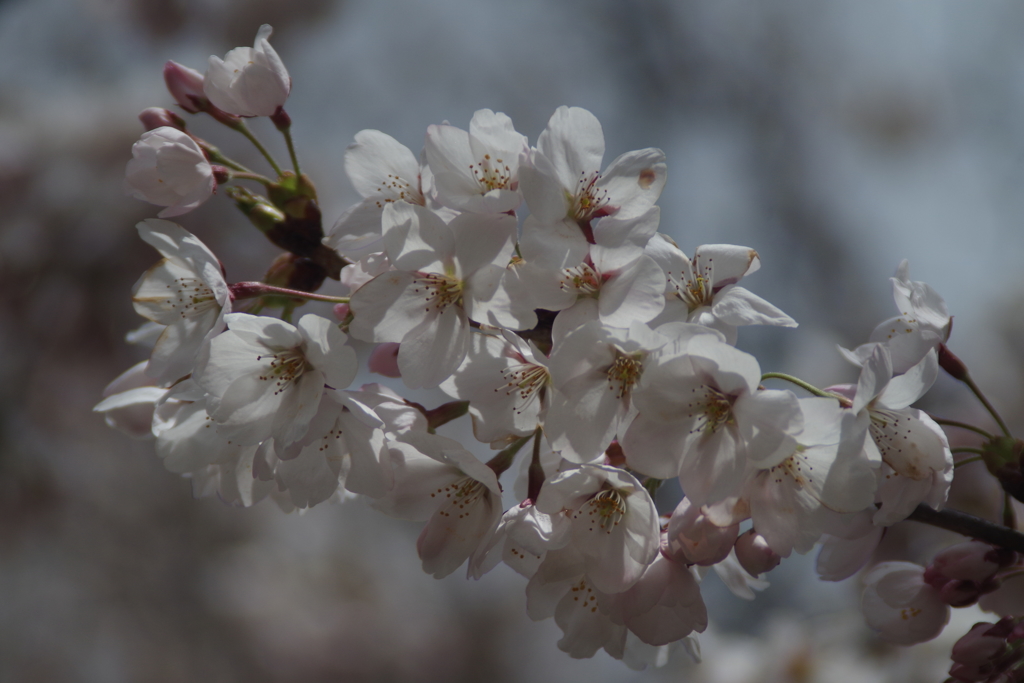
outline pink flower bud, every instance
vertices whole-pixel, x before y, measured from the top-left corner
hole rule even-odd
[[[951,653],[951,658],[954,662],[970,666],[975,666],[983,664],[991,660],[1005,649],[1006,645],[1005,635],[1000,635],[999,624],[982,622],[974,625],[968,633],[961,637],[953,647]]]
[[[1016,559],[1015,553],[1000,552],[991,545],[977,541],[967,541],[949,547],[938,553],[934,558],[928,569],[928,574],[937,573],[947,578],[982,582],[991,577],[1000,569],[1013,563]]]
[[[983,592],[979,589],[979,585],[976,582],[963,580],[950,580],[939,589],[940,599],[944,602],[952,607],[965,607],[974,604]]]
[[[169,60],[164,66],[163,75],[168,90],[179,106],[189,113],[198,113],[205,110],[210,103],[203,91],[204,76],[197,71]]]
[[[396,378],[401,377],[397,359],[400,343],[382,343],[377,346],[371,354],[368,362],[368,366],[371,371],[389,377]]]
[[[216,186],[212,168],[198,144],[187,134],[173,127],[164,126],[145,133],[132,147],[133,158],[127,164],[124,184],[125,192],[135,197],[166,208],[157,215],[162,218],[177,216],[190,211],[212,196]]]
[[[736,555],[742,567],[752,576],[757,576],[774,568],[780,563],[782,558],[770,548],[765,539],[753,529],[739,536],[735,544]]]
[[[739,529],[738,523],[724,528],[713,525],[699,508],[692,505],[685,497],[679,504],[673,513],[667,529],[667,546],[669,559],[705,566],[716,564],[728,556],[736,540]]]
[[[174,128],[184,132],[185,128],[185,122],[181,117],[167,109],[154,107],[148,108],[139,114],[139,118],[147,132],[165,126]]]
[[[346,320],[350,313],[350,308],[349,304],[339,303],[334,306],[333,311],[334,314],[337,319],[342,322]]]

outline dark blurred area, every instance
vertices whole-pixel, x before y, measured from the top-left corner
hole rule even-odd
[[[811,586],[812,558],[782,565],[762,602],[741,605],[710,578],[704,586],[714,631],[704,638],[706,663],[695,668],[679,656],[661,671],[636,673],[604,656],[578,663],[556,650],[557,627],[528,622],[521,578],[501,569],[477,583],[456,575],[439,582],[421,573],[413,544],[419,529],[354,505],[322,506],[304,515],[284,515],[268,501],[249,511],[191,497],[190,483],[164,470],[148,442],[131,441],[90,411],[107,383],[146,354],[123,340],[140,322],[129,301],[132,284],[158,258],[132,227],[159,210],[124,195],[120,185],[143,107],[172,105],[159,73],[167,58],[204,71],[207,55],[250,44],[260,24],[274,25],[273,43],[294,78],[289,108],[302,162],[318,186],[328,225],[357,198],[343,172],[343,151],[360,128],[379,128],[418,152],[427,125],[445,120],[464,128],[479,107],[505,111],[532,142],[561,103],[590,108],[605,125],[607,161],[628,150],[656,145],[669,154],[669,182],[662,197],[662,228],[689,252],[702,243],[731,242],[757,248],[763,264],[748,286],[800,321],[798,330],[744,328],[739,341],[767,369],[794,373],[820,386],[857,379],[834,345],[855,346],[894,311],[888,279],[901,259],[945,297],[956,319],[951,344],[1015,429],[1021,429],[1024,332],[1023,230],[1024,130],[1024,5],[891,2],[609,0],[528,2],[310,0],[5,0],[0,12],[0,681],[258,681],[706,680],[710,681],[941,680],[947,649],[887,649],[870,640],[855,610],[856,585]],[[257,279],[277,252],[220,196],[179,220],[221,256],[231,281]],[[975,514],[996,515],[996,489],[982,471],[962,471],[950,504]],[[929,411],[989,426],[966,392],[943,379],[926,399]],[[261,163],[250,149],[211,122],[197,121],[189,127],[248,164]],[[280,155],[284,149],[269,124],[252,126]],[[897,554],[920,539],[894,539]]]

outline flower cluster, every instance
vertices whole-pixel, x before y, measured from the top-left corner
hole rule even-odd
[[[205,114],[253,139],[242,119],[268,115],[286,137],[295,170],[286,172],[266,153],[276,178],[252,173],[189,132],[179,116],[163,109],[143,112],[148,131],[134,147],[125,182],[132,195],[165,207],[162,218],[195,209],[220,185],[243,181],[261,184],[266,195],[232,184],[225,194],[283,252],[260,282],[229,283],[215,254],[179,225],[156,218],[139,223],[139,234],[163,256],[136,284],[132,301],[155,331],[152,357],[117,379],[96,409],[128,433],[152,435],[167,469],[191,477],[196,491],[247,507],[269,496],[288,511],[344,498],[360,498],[387,515],[426,522],[416,547],[425,572],[440,578],[461,568],[477,579],[502,561],[527,579],[527,612],[534,620],[553,618],[564,635],[557,645],[575,658],[602,650],[639,668],[678,642],[692,653],[708,619],[698,583],[713,567],[736,594],[749,599],[765,583],[758,577],[789,556],[824,543],[818,569],[825,579],[845,579],[867,563],[884,529],[908,518],[922,503],[938,511],[947,499],[955,462],[946,435],[934,419],[912,406],[954,362],[946,346],[951,319],[940,296],[901,265],[892,281],[898,316],[879,325],[866,344],[842,354],[861,369],[857,384],[818,389],[761,368],[756,358],[734,347],[741,325],[797,326],[795,320],[742,285],[762,264],[754,248],[710,243],[686,251],[658,229],[667,164],[659,149],[628,151],[606,164],[602,125],[584,108],[559,107],[533,146],[505,114],[480,109],[465,130],[449,124],[428,126],[421,155],[379,130],[360,131],[345,155],[345,170],[362,199],[324,232],[313,184],[298,168],[284,108],[291,81],[263,26],[254,45],[211,60],[205,75],[170,62],[164,71],[170,93],[186,113]],[[939,557],[928,570],[904,563],[878,565],[870,574],[863,604],[869,624],[897,642],[916,642],[939,632],[950,609],[997,590],[996,572],[1016,563],[1015,554],[994,552],[990,574]],[[441,388],[453,401],[430,410],[377,383],[353,388],[360,345],[376,344],[369,367],[415,388]],[[435,428],[468,413],[476,438],[497,452],[485,461]],[[652,496],[662,481],[676,479],[684,495],[670,514],[660,515]],[[308,299],[334,302],[335,320],[308,313],[292,323],[293,310]],[[345,298],[314,294],[328,276],[349,289]],[[768,379],[789,379],[812,395],[763,387]]]

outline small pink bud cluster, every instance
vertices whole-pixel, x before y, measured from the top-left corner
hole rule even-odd
[[[999,570],[1015,564],[1017,557],[1013,551],[995,548],[979,541],[969,541],[952,546],[937,554],[924,573],[924,580],[939,592],[942,601],[953,607],[964,607],[974,604],[981,596],[997,589],[1001,582],[995,577]]]
[[[1024,649],[1021,644],[1024,637],[1024,623],[1012,617],[1005,617],[995,624],[979,622],[953,646],[951,656],[953,663],[949,671],[951,679],[965,683],[1013,683],[1024,680]]]

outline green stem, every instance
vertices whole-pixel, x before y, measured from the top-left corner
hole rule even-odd
[[[971,447],[958,447],[950,449],[953,454],[962,453],[971,453],[979,455],[984,455],[985,451],[983,449]]]
[[[1016,525],[1015,512],[1012,503],[1012,498],[1008,493],[1004,492],[1003,501],[1003,525],[1011,529],[1016,529]]]
[[[975,457],[965,458],[965,459],[958,461],[954,464],[954,468],[958,468],[962,466],[976,462],[983,461],[983,459],[980,455]]]
[[[240,121],[236,129],[250,141],[264,157],[279,177],[283,175],[283,171],[273,157],[259,141],[248,128],[245,123]]]
[[[1005,423],[995,409],[989,402],[980,389],[969,375],[961,379],[967,385],[995,420],[1003,433],[1007,438],[1012,436]]]
[[[790,382],[819,397],[841,399],[839,396],[822,390],[796,377],[782,373],[776,372],[770,372],[762,375],[762,382],[767,379],[781,379]]]
[[[293,313],[296,307],[295,301],[288,300],[282,308],[281,316],[281,320],[288,323],[292,322]]]
[[[231,174],[231,179],[244,179],[253,180],[262,184],[265,186],[269,186],[273,184],[272,180],[260,174],[248,172],[235,172]]]
[[[300,167],[290,131],[290,126],[280,129],[285,139],[286,143],[296,177],[297,176],[301,175]]]
[[[958,421],[930,416],[937,424],[947,426],[955,427],[967,430],[972,431],[990,440],[994,437],[989,432],[970,424]]]

